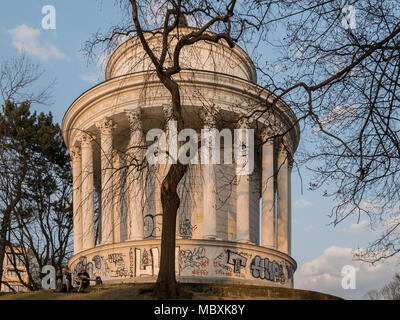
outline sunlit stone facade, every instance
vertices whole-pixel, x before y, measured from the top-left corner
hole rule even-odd
[[[294,114],[284,102],[279,101],[273,105],[274,111],[260,115],[248,121],[244,120],[251,110],[271,104],[276,97],[256,84],[256,73],[253,63],[246,53],[237,46],[231,50],[226,44],[202,42],[186,48],[181,54],[182,70],[175,78],[180,86],[185,125],[200,134],[202,129],[254,130],[254,170],[249,174],[238,174],[236,163],[204,164],[192,164],[179,186],[181,201],[177,219],[176,273],[178,281],[221,283],[243,283],[292,287],[296,263],[291,257],[291,168],[292,158],[298,144],[299,132]],[[138,40],[134,38],[122,44],[109,59],[106,71],[106,81],[85,92],[71,105],[63,120],[63,135],[70,154],[73,171],[74,225],[74,257],[68,262],[73,271],[83,264],[92,277],[100,276],[104,282],[114,283],[155,281],[159,268],[162,215],[160,185],[168,169],[168,164],[146,165],[146,150],[138,147],[146,145],[145,138],[150,129],[159,128],[169,134],[166,121],[171,101],[169,93],[158,79]],[[157,51],[161,41],[156,35],[149,40],[152,48]],[[221,139],[221,158],[225,149],[225,139]],[[190,28],[180,28],[180,34],[190,32]],[[169,41],[172,45],[176,40],[175,32]]]

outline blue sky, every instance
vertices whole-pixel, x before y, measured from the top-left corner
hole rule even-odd
[[[118,23],[120,15],[119,8],[114,7],[114,1],[87,0],[83,1],[39,0],[15,0],[11,2],[2,1],[0,5],[0,59],[9,59],[22,47],[33,61],[39,63],[45,72],[38,86],[44,86],[56,78],[51,106],[35,106],[38,110],[53,113],[56,121],[61,123],[64,114],[71,103],[83,92],[104,79],[103,71],[98,64],[88,64],[81,51],[86,40],[99,29],[105,31],[113,24]],[[295,280],[295,287],[322,291],[348,298],[361,298],[368,290],[382,287],[399,270],[398,259],[373,268],[366,264],[352,261],[351,251],[366,245],[377,236],[369,230],[365,219],[358,224],[356,220],[349,219],[335,228],[329,224],[331,220],[328,215],[333,205],[332,200],[322,197],[320,192],[307,191],[307,185],[311,178],[310,172],[301,167],[303,188],[298,174],[294,172],[292,177],[293,221],[292,255],[299,265]],[[341,286],[341,268],[347,264],[356,266],[356,290],[344,290]],[[43,16],[41,10],[44,5],[53,5],[56,9],[56,30],[43,30],[41,24]]]

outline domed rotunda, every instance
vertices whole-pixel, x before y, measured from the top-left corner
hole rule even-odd
[[[191,163],[178,188],[181,201],[177,216],[176,247],[175,263],[177,280],[181,282],[202,283],[224,283],[292,287],[296,263],[291,257],[291,171],[292,159],[299,142],[299,131],[295,115],[285,103],[257,84],[256,70],[249,56],[238,46],[231,48],[223,41],[216,43],[203,41],[184,48],[180,56],[182,71],[174,77],[180,87],[184,124],[199,136],[204,129],[217,128],[223,137],[219,146],[222,156],[233,144],[234,130],[253,129],[255,142],[252,170],[246,174],[238,175],[237,164],[221,161],[215,164]],[[106,80],[88,90],[75,100],[66,113],[62,125],[64,139],[70,155],[73,172],[73,201],[74,255],[68,263],[75,274],[80,266],[84,266],[93,279],[100,276],[104,283],[155,282],[158,274],[161,250],[162,212],[160,186],[168,165],[157,164],[131,165],[133,150],[143,144],[152,129],[167,130],[166,116],[171,102],[171,95],[160,81],[138,38],[134,37],[120,45],[110,57],[106,69]],[[170,34],[170,45],[172,49],[177,38],[194,29],[183,27]],[[147,35],[151,48],[156,51],[161,44],[161,34]],[[250,118],[242,116],[270,104],[274,112],[264,112]]]

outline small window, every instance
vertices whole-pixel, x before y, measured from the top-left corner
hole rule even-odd
[[[16,272],[13,270],[9,270],[11,269],[7,270],[7,275],[12,277],[16,275]]]
[[[24,266],[23,260],[23,256],[21,255],[16,255],[16,265],[19,266]]]

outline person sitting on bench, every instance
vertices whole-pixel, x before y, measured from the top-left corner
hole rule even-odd
[[[83,266],[79,266],[79,272],[76,278],[75,277],[75,281],[79,286],[77,292],[80,292],[84,290],[89,286],[90,282],[90,277],[88,273],[84,270]]]
[[[72,281],[71,274],[68,272],[66,267],[63,267],[62,270],[61,275],[58,277],[57,282],[57,287],[56,291],[59,292],[64,292],[68,293],[71,291],[72,287]]]

